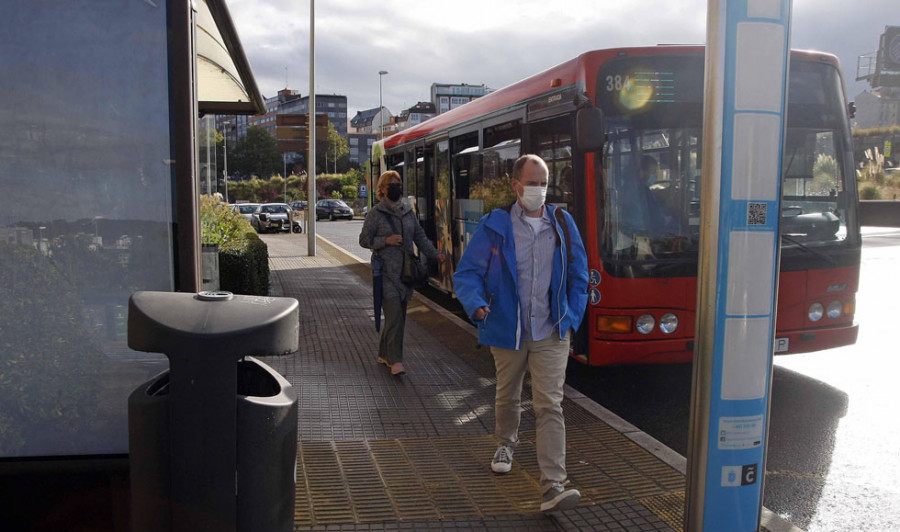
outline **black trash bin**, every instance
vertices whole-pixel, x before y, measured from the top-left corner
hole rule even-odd
[[[166,353],[171,368],[138,388],[129,398],[129,443],[133,530],[293,530],[294,485],[296,481],[297,395],[288,381],[262,362],[248,355],[273,355],[296,351],[298,339],[298,305],[295,299],[232,295],[224,292],[193,294],[162,292],[138,292],[132,296],[129,309],[129,346],[137,350]]]

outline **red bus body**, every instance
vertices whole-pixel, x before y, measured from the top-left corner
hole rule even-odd
[[[461,220],[459,184],[464,172],[454,165],[465,150],[454,151],[454,139],[465,133],[480,140],[467,150],[487,154],[488,128],[499,122],[521,126],[520,152],[536,151],[534,137],[551,138],[540,129],[554,119],[554,139],[565,138],[564,124],[575,123],[577,108],[598,105],[602,88],[598,73],[613,61],[637,61],[650,56],[658,63],[671,57],[702,65],[703,47],[668,46],[592,51],[440,115],[377,143],[373,157],[378,171],[397,168],[410,183],[418,178],[418,188],[410,184],[409,197],[419,199],[420,218],[442,249],[457,260],[466,241],[465,233],[476,218]],[[855,297],[858,286],[860,244],[855,183],[850,153],[846,106],[836,58],[826,54],[793,51],[792,61],[809,65],[810,74],[802,80],[827,79],[825,92],[833,97],[834,123],[827,128],[811,123],[798,112],[796,150],[818,149],[803,134],[823,145],[832,142],[838,184],[821,196],[805,196],[816,180],[813,171],[791,180],[790,166],[783,173],[791,191],[804,192],[783,201],[802,204],[792,223],[840,220],[839,232],[816,241],[811,230],[801,228],[782,248],[775,341],[776,354],[809,352],[855,343],[859,328],[854,321]],[[579,149],[572,129],[568,147],[576,173],[574,200],[570,200],[588,255],[588,264],[597,275],[596,296],[589,305],[573,355],[582,362],[594,365],[685,362],[692,360],[697,284],[696,271],[670,275],[645,273],[659,267],[656,262],[615,261],[609,230],[613,209],[625,210],[621,201],[612,201],[615,160],[628,161],[628,145],[620,143],[618,155],[608,149],[590,152]],[[695,147],[689,142],[679,147],[653,148],[660,161],[667,160],[674,177],[677,157],[684,169],[690,167]],[[650,314],[658,324],[663,314],[674,314],[679,324],[674,332],[665,333],[658,327],[643,335],[633,325],[642,314]],[[433,274],[432,285],[452,292],[452,263]],[[637,116],[621,119],[629,128],[643,119],[638,135],[648,135],[657,131],[651,117]],[[442,173],[442,165],[451,172],[449,197],[435,181]],[[691,236],[697,228],[696,213],[680,213]],[[668,120],[669,143],[673,132],[683,133],[675,120],[661,111],[659,120]],[[684,187],[698,185],[686,179],[677,191],[686,206],[689,193]],[[609,330],[605,324],[630,322],[630,330]],[[811,318],[816,302],[823,307],[823,316],[814,322]],[[682,82],[695,92],[702,76]],[[841,309],[838,316],[828,317],[828,307]],[[805,101],[798,92],[796,109],[803,109]],[[547,110],[563,101],[557,116]],[[608,124],[613,117],[609,107],[603,109]],[[576,101],[569,106],[568,99],[577,92]],[[434,148],[446,140],[450,148]],[[819,206],[829,201],[836,208]],[[689,130],[696,140],[696,126]]]

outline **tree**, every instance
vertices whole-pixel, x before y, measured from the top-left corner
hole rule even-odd
[[[321,143],[317,142],[317,166],[327,164],[327,168],[322,168],[323,173],[339,173],[347,170],[349,165],[349,147],[347,139],[341,136],[331,122],[328,122],[328,129],[325,143]],[[337,172],[335,172],[335,159],[337,159]]]
[[[273,175],[282,173],[283,167],[282,156],[277,150],[276,141],[264,128],[257,126],[249,126],[245,136],[237,140],[234,147],[229,146],[229,173],[242,178],[249,178],[254,175],[266,180]]]

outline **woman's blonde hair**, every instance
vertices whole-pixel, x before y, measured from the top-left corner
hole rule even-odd
[[[398,172],[391,170],[382,173],[377,181],[376,190],[376,197],[380,200],[384,200],[387,196],[387,190],[389,182],[394,178],[402,184],[402,178]]]

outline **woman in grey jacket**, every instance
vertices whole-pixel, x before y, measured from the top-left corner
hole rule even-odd
[[[395,171],[387,171],[379,177],[376,188],[376,196],[381,202],[368,212],[359,239],[360,246],[373,250],[372,262],[374,270],[380,266],[382,285],[384,320],[380,341],[377,361],[390,367],[392,375],[401,375],[406,373],[402,363],[403,353],[403,340],[407,307],[413,293],[413,287],[401,281],[404,257],[404,247],[411,252],[413,243],[430,259],[442,262],[447,258],[429,242],[412,209],[401,201],[402,191],[402,177]]]

